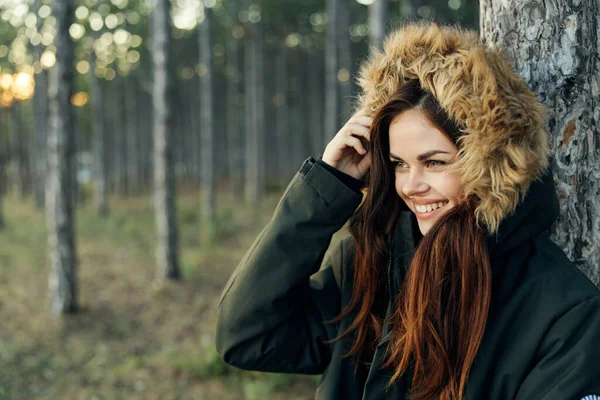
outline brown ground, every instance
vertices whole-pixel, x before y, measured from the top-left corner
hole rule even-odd
[[[279,196],[270,197],[260,210],[252,212],[234,205],[229,199],[220,200],[219,223],[211,241],[198,233],[198,199],[192,194],[179,196],[179,205],[182,281],[163,284],[155,284],[154,231],[151,198],[111,199],[111,216],[104,220],[96,217],[91,205],[84,205],[77,210],[78,277],[80,313],[54,320],[49,314],[48,264],[44,215],[29,202],[8,198],[2,206],[7,226],[0,233],[0,399],[300,399],[314,399],[316,377],[309,377],[245,372],[223,365],[214,348],[215,307],[221,290],[233,269],[260,229],[267,222]],[[257,221],[249,220],[257,214]]]

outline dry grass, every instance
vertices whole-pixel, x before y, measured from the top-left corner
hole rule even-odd
[[[258,232],[270,216],[278,197],[270,197],[260,209],[250,212],[229,199],[220,200],[219,222],[211,232],[211,239],[203,238],[198,229],[198,201],[195,195],[181,195],[179,201],[181,262],[184,278],[181,282],[155,284],[154,241],[154,225],[151,198],[112,199],[110,217],[99,219],[90,205],[82,205],[77,212],[78,277],[80,312],[60,319],[50,318],[49,311],[48,278],[49,274],[44,217],[31,203],[9,198],[2,204],[7,225],[0,235],[0,399],[298,399],[314,398],[315,378],[283,375],[243,372],[222,364],[214,349],[215,308],[221,290],[233,269]]]

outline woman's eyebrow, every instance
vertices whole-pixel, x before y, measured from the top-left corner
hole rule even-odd
[[[417,157],[418,161],[421,161],[430,157],[437,154],[450,154],[449,152],[441,150],[432,150],[422,154]],[[398,160],[401,160],[401,158],[397,156],[392,153],[390,153],[390,158]]]

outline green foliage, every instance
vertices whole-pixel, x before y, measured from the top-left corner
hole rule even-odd
[[[192,354],[182,352],[174,356],[170,361],[171,368],[177,373],[184,373],[189,376],[202,379],[208,378],[221,377],[231,372],[232,368],[223,362],[221,358],[216,351],[213,343],[201,347],[201,352]]]

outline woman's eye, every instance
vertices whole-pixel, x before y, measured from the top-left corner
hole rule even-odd
[[[391,161],[392,167],[395,169],[406,169],[408,166],[405,162],[397,161]]]
[[[446,165],[446,162],[439,160],[428,160],[424,162],[427,167],[434,167],[439,166]]]

